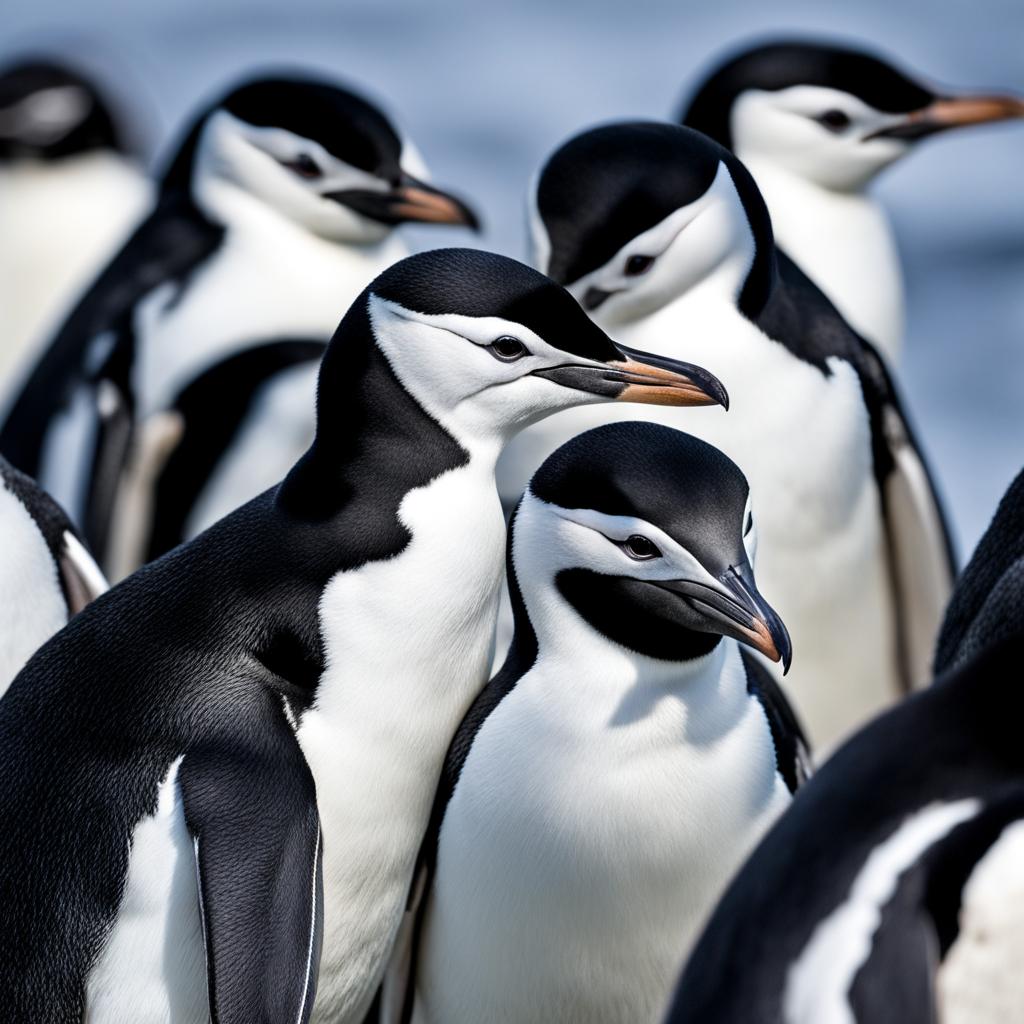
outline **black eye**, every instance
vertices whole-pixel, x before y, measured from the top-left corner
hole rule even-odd
[[[743,532],[743,536],[746,537],[751,531],[753,527],[753,519],[752,512],[748,512]]]
[[[641,535],[632,535],[620,545],[628,556],[636,560],[648,560],[660,557],[661,553],[655,544]]]
[[[305,153],[300,153],[294,159],[287,161],[282,161],[283,165],[302,178],[311,179],[321,177],[323,172],[315,159]]]
[[[655,261],[655,257],[644,255],[632,255],[625,261],[624,271],[627,276],[636,276],[645,273],[652,266]]]
[[[511,336],[501,336],[489,346],[488,350],[497,358],[502,361],[509,362],[515,361],[529,355],[529,351],[519,339]]]
[[[838,109],[830,109],[817,116],[816,120],[831,131],[838,132],[842,131],[849,127],[851,123],[850,117],[844,112]]]

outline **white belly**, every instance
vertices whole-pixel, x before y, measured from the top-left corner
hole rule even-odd
[[[706,300],[698,295],[688,300],[686,323],[671,309],[615,336],[638,348],[696,362],[720,376],[731,396],[731,411],[614,404],[565,411],[527,429],[507,446],[498,466],[499,487],[507,506],[518,496],[543,458],[579,432],[611,420],[653,420],[688,432],[720,448],[740,466],[750,483],[758,540],[756,575],[761,593],[783,618],[793,641],[793,667],[783,682],[815,744],[829,744],[898,695],[894,624],[878,493],[872,475],[869,426],[857,378],[846,364],[832,360],[834,375],[826,380],[817,369],[792,358],[779,344],[767,343],[751,325],[731,326],[728,339],[714,325],[721,315],[696,305]],[[509,636],[508,616],[499,623],[499,638]]]
[[[947,955],[938,975],[938,998],[943,1024],[1006,1024],[1017,1019],[1024,1004],[1024,984],[1019,968],[1024,959],[1024,822],[1017,822],[1006,829],[995,844],[976,866],[963,892],[959,935]]]
[[[841,193],[825,190],[755,160],[748,162],[769,207],[776,239],[780,246],[829,297],[850,325],[879,348],[891,366],[899,366],[904,336],[904,306],[902,273],[896,241],[884,209],[869,195],[862,193]]]
[[[157,812],[137,825],[132,840],[128,875],[115,922],[86,984],[86,1024],[205,1024],[209,1021],[206,964],[192,841],[186,828],[177,774],[181,758],[173,764],[165,781],[161,784]]]
[[[458,723],[486,679],[501,574],[504,529],[493,485],[493,467],[470,464],[405,497],[401,516],[414,538],[401,555],[334,577],[321,598],[320,613],[328,667],[320,684],[316,705],[304,715],[297,737],[315,778],[324,840],[324,939],[313,1021],[335,1024],[361,1024],[380,981],[404,908],[444,757]]]
[[[667,691],[651,698],[645,713],[606,705],[590,686],[545,676],[541,667],[524,677],[479,732],[446,815],[419,965],[417,1021],[423,1024],[474,1024],[478,1022],[652,1024],[660,1020],[689,944],[735,868],[790,799],[777,775],[769,732],[760,706],[748,698],[737,647],[729,640],[723,645],[724,675],[700,698],[682,703]],[[648,683],[636,685],[637,702]]]
[[[0,697],[33,653],[66,623],[68,612],[57,575],[57,569],[46,543],[27,509],[0,483]]]
[[[40,350],[83,291],[140,220],[151,201],[151,186],[142,173],[121,158],[110,154],[91,154],[51,165],[24,165],[0,171],[0,407],[12,396]]]

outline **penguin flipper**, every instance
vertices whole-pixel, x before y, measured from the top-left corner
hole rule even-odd
[[[896,613],[899,654],[905,688],[919,687],[930,682],[933,650],[956,576],[956,565],[949,527],[928,466],[905,415],[896,389],[879,354],[866,342],[857,368],[871,417],[872,443],[882,505]]]
[[[792,794],[813,775],[813,758],[810,745],[794,710],[771,672],[753,653],[741,647],[741,657],[747,677],[747,691],[761,704],[767,719],[775,748],[777,769]]]
[[[234,1024],[286,1020],[305,1024],[310,1019],[316,990],[323,924],[322,844],[314,781],[286,717],[284,705],[268,691],[261,691],[257,706],[237,710],[238,731],[187,753],[179,771],[186,823],[193,840],[206,954],[211,1020],[214,1024]]]

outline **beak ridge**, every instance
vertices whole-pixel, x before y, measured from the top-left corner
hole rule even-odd
[[[1024,99],[1009,95],[992,94],[954,97],[939,97],[926,107],[911,113],[899,123],[869,135],[868,139],[883,137],[913,140],[958,127],[1024,118]]]
[[[758,592],[754,583],[753,574],[749,565],[731,566],[719,579],[733,593],[751,617],[752,623],[748,626],[740,626],[740,632],[744,634],[743,640],[771,660],[782,663],[784,675],[788,671],[792,660],[792,646],[788,631],[781,619]]]

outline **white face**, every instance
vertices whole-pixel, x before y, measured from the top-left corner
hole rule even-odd
[[[802,85],[776,91],[747,90],[733,104],[730,126],[734,150],[741,160],[770,162],[829,189],[840,191],[858,191],[883,169],[910,151],[910,143],[896,138],[868,138],[875,132],[905,122],[906,115],[880,112],[848,93],[825,87]]]
[[[203,131],[196,162],[195,187],[200,197],[206,182],[219,179],[241,186],[318,235],[332,240],[354,242],[376,242],[389,234],[390,226],[361,215],[334,200],[324,197],[330,193],[353,189],[388,192],[390,187],[384,180],[339,160],[316,142],[275,127],[254,127],[224,111],[217,111],[209,119]],[[402,169],[410,172],[422,170],[422,162],[415,151],[407,146],[403,151],[403,159],[408,155],[412,164]]]
[[[602,366],[606,364],[561,351],[522,324],[496,317],[473,317],[456,314],[426,315],[371,294],[369,309],[375,337],[397,377],[423,408],[472,451],[478,444],[500,443],[527,424],[553,411],[603,400],[595,394],[563,386],[533,374],[538,370],[562,366]]]
[[[568,290],[586,306],[584,299],[590,288],[612,293],[592,314],[601,324],[612,325],[626,323],[645,317],[671,303],[703,280],[730,257],[744,258],[748,267],[753,255],[753,241],[745,211],[727,168],[720,163],[715,179],[706,193],[694,202],[675,211],[662,221],[630,241],[606,264],[568,286]]]
[[[577,618],[557,589],[555,578],[564,569],[583,568],[602,575],[653,581],[689,581],[703,585],[733,600],[729,590],[688,549],[652,523],[639,518],[606,514],[589,509],[567,509],[536,498],[528,489],[515,520],[514,561],[516,576],[534,627],[542,641],[548,633],[552,642],[563,646],[575,628],[569,623]],[[753,528],[743,539],[752,566],[756,543]],[[743,520],[745,530],[751,519],[749,497]],[[579,624],[592,638],[590,627]],[[638,537],[654,549],[637,543]]]

